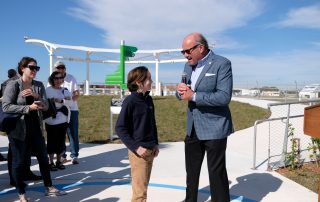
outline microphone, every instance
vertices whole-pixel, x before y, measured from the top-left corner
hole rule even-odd
[[[181,83],[187,84],[187,73],[185,72],[182,73]]]

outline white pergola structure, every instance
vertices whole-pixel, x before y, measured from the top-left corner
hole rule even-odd
[[[53,65],[55,60],[62,60],[71,61],[86,62],[86,71],[85,90],[84,94],[89,96],[90,92],[89,88],[90,84],[90,63],[98,63],[115,64],[119,64],[121,61],[114,59],[94,59],[90,57],[94,54],[99,57],[99,53],[107,54],[120,54],[120,49],[113,49],[95,48],[82,46],[78,46],[57,44],[51,43],[43,40],[35,39],[24,37],[26,43],[30,43],[42,46],[46,48],[49,53],[50,67],[50,75],[53,70]],[[155,64],[155,83],[156,88],[155,95],[160,95],[161,90],[159,80],[159,64],[170,63],[178,63],[187,61],[180,53],[181,49],[159,49],[157,50],[138,50],[135,56],[128,61],[125,61],[126,64]],[[85,58],[63,55],[56,55],[58,51],[63,49],[66,50],[81,51],[85,52]],[[146,59],[148,57],[151,59]]]

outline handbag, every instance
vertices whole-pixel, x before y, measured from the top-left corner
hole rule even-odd
[[[47,110],[46,111],[42,111],[43,120],[44,119],[46,119],[52,117],[52,118],[56,118],[57,110],[54,102],[54,98],[49,98],[48,100],[47,98],[49,106]]]
[[[3,112],[2,107],[2,102],[0,102],[0,131],[4,132],[8,132],[7,133],[14,129],[15,129],[17,121],[21,118],[22,114],[13,113],[9,113]]]
[[[9,113],[3,112],[2,106],[2,102],[0,102],[0,131],[8,133],[16,128],[17,121],[21,118],[22,114],[18,113]],[[16,90],[15,100],[17,100],[18,96],[18,95],[20,92],[19,88],[15,84]]]

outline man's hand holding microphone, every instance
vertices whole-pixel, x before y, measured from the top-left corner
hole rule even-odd
[[[179,93],[181,101],[182,100],[192,100],[192,98],[194,94],[194,93],[191,89],[189,84],[187,84],[187,74],[184,72],[182,75],[181,83],[178,84],[176,88],[177,92]]]

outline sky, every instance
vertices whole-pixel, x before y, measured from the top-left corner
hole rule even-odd
[[[320,83],[320,0],[314,0],[170,0],[66,0],[56,0],[52,1],[34,0],[23,1],[13,0],[5,0],[1,2],[0,23],[0,81],[7,80],[7,69],[16,68],[19,61],[23,56],[35,57],[41,69],[37,76],[37,80],[46,82],[49,75],[49,58],[48,51],[43,47],[24,42],[24,36],[31,38],[43,40],[51,43],[99,48],[119,48],[120,40],[125,40],[126,44],[136,46],[140,50],[171,49],[181,48],[181,44],[184,37],[191,32],[200,32],[207,38],[210,44],[214,44],[213,52],[231,60],[233,69],[234,87],[247,88],[270,86],[293,89],[300,88],[308,84]],[[163,83],[176,83],[180,81],[184,63],[173,64],[161,64],[159,68],[159,81]],[[90,82],[95,83],[104,83],[105,76],[117,70],[114,64],[90,64]],[[66,61],[67,71],[76,77],[80,84],[86,79],[86,67],[84,63],[72,61]],[[69,56],[85,57],[85,52],[63,52]],[[147,64],[154,79],[154,64]],[[135,66],[127,65],[126,72]]]

